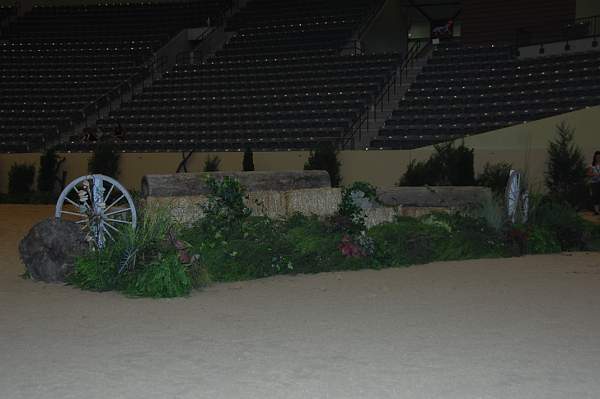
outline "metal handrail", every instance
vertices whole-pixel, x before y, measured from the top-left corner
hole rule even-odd
[[[594,15],[594,16],[578,18],[569,20],[561,20],[554,23],[519,28],[515,33],[515,47],[519,47],[531,45],[540,45],[545,43],[574,40],[600,36],[600,15]]]
[[[398,84],[402,85],[403,76],[407,76],[409,67],[413,65],[416,59],[429,44],[429,39],[415,40],[399,66],[394,71],[384,86],[381,93],[372,106],[373,112],[373,119],[377,120],[377,108],[380,107],[383,113],[384,99],[386,99],[389,105],[391,92],[396,93],[398,89]],[[346,134],[342,139],[342,146],[345,148],[350,141],[354,148],[354,141],[357,135],[360,141],[362,138],[362,129],[365,124],[368,132],[369,124],[370,108],[368,105],[352,123]]]
[[[154,56],[151,59],[142,65],[143,70],[135,74],[125,81],[118,84],[97,98],[81,110],[82,118],[85,123],[86,128],[87,126],[88,116],[91,114],[90,109],[91,108],[97,112],[97,117],[100,118],[100,114],[101,104],[107,99],[110,113],[112,110],[112,102],[115,97],[114,93],[118,92],[118,94],[121,98],[121,104],[123,101],[123,94],[130,93],[133,97],[136,84],[140,81],[142,82],[142,91],[145,87],[144,82],[149,76],[152,82],[158,79],[156,75],[157,71],[159,74],[163,72],[167,63],[167,56],[158,57]]]
[[[384,4],[385,4],[386,0],[379,0],[375,2],[375,3],[371,8],[369,14],[365,20],[358,33],[355,37],[361,38],[363,35],[367,30],[370,26],[370,24],[373,18],[376,17],[379,11]]]
[[[182,51],[176,54],[175,59],[175,64],[191,64],[192,56],[191,58],[192,53],[195,60],[196,58],[195,54],[200,50],[193,49],[189,51]],[[216,27],[212,27],[212,29],[208,29],[204,31],[201,35],[194,39],[196,41],[203,42],[219,30]]]
[[[354,56],[359,55],[363,55],[365,54],[365,50],[359,45],[361,42],[360,40],[352,40],[350,45],[343,46],[340,50],[341,53],[345,50],[350,50],[353,52],[350,54]]]

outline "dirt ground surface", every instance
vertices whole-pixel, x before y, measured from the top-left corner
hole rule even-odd
[[[0,399],[70,399],[143,398],[147,399],[252,398],[600,398],[600,253],[585,253],[427,264],[408,268],[281,277],[230,284],[217,284],[188,298],[169,300],[131,299],[116,293],[83,292],[73,287],[41,283],[20,279],[23,269],[16,246],[33,223],[51,215],[51,207],[4,205],[0,207]]]

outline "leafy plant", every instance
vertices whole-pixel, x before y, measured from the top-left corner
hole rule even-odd
[[[533,226],[529,231],[527,243],[528,249],[528,253],[535,254],[539,254],[556,253],[561,251],[561,246],[554,233],[546,227],[538,226]]]
[[[95,146],[91,157],[88,162],[88,172],[92,174],[101,174],[115,178],[117,178],[120,172],[119,167],[120,159],[121,155],[116,144],[110,141],[100,140]]]
[[[142,209],[139,216],[137,230],[128,226],[122,229],[120,233],[115,235],[116,240],[100,250],[95,249],[76,260],[74,271],[69,277],[69,282],[83,289],[103,291],[113,289],[122,291],[130,295],[156,297],[167,297],[187,295],[192,287],[196,288],[208,284],[206,269],[193,255],[187,264],[182,263],[181,251],[174,243],[174,239],[180,232],[179,227],[173,223],[168,209],[156,206],[150,206]]]
[[[493,197],[491,198],[487,197],[473,213],[475,217],[484,220],[487,226],[497,232],[501,231],[507,220],[504,207],[501,205],[501,201],[505,201],[499,197]]]
[[[576,210],[566,203],[558,202],[549,196],[536,201],[535,206],[531,209],[529,222],[531,226],[535,226],[546,229],[554,234],[554,237],[560,245],[562,250],[566,251],[573,250],[581,250],[586,248],[585,235],[585,225],[583,219],[578,215]]]
[[[207,202],[202,209],[205,215],[203,224],[211,227],[215,231],[228,228],[250,215],[250,209],[245,206],[244,201],[246,196],[245,189],[237,179],[226,176],[218,180],[210,176],[205,178],[205,182],[210,191]]]
[[[512,166],[511,164],[502,162],[495,164],[486,163],[483,172],[477,177],[477,185],[490,188],[495,196],[500,197],[504,195]]]
[[[341,164],[338,158],[338,153],[332,142],[321,142],[315,151],[311,151],[308,159],[304,166],[304,170],[324,170],[328,172],[330,177],[332,187],[338,187],[341,182],[341,177],[340,170]]]
[[[551,197],[555,200],[561,202],[566,202],[577,209],[585,204],[587,196],[586,183],[586,165],[580,149],[575,145],[574,140],[575,130],[571,128],[564,122],[556,126],[557,138],[549,143],[545,180],[548,191]]]
[[[218,156],[214,156],[214,157],[207,156],[207,158],[204,163],[204,166],[203,171],[206,172],[214,172],[219,171],[221,160]]]
[[[250,147],[247,147],[244,153],[243,160],[243,171],[254,171],[255,169],[254,163],[253,160],[253,153]]]
[[[19,197],[25,197],[31,193],[35,175],[35,166],[31,164],[20,164],[14,163],[11,168],[8,175],[9,182],[8,186],[9,194]]]
[[[118,265],[118,273],[132,272],[138,269],[138,266],[147,264],[153,261],[160,253],[173,252],[175,249],[172,244],[168,241],[168,233],[175,234],[180,229],[172,220],[169,209],[155,205],[150,205],[140,209],[140,212],[137,229],[133,229],[131,226],[127,226],[121,230],[117,241],[111,245],[111,256],[114,256],[114,260]]]
[[[192,283],[184,265],[181,264],[175,254],[171,254],[164,257],[160,256],[151,262],[134,275],[130,280],[124,291],[129,295],[146,297],[161,298],[166,298],[186,296],[190,293],[192,287]]]
[[[417,162],[414,158],[409,164],[405,173],[400,180],[398,184],[400,186],[414,186],[435,185],[438,180],[438,171],[432,169],[429,163],[421,161]]]
[[[107,291],[117,289],[118,280],[117,265],[113,262],[107,252],[101,253],[90,253],[82,257],[76,258],[74,269],[70,276],[68,276],[68,282],[80,288],[95,291]]]
[[[473,185],[475,182],[474,176],[473,155],[473,150],[466,147],[463,142],[459,147],[454,147],[454,144],[451,142],[446,144],[442,144],[435,146],[436,152],[426,161],[417,162],[413,160],[408,166],[407,170],[398,183],[401,186],[443,185],[464,186]]]

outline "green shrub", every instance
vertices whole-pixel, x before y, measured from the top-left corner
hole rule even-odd
[[[192,245],[194,252],[198,253],[200,257],[199,262],[206,267],[210,281],[233,281],[264,277],[288,271],[288,268],[278,270],[274,264],[276,257],[281,254],[288,254],[290,250],[281,232],[281,227],[279,223],[266,217],[249,217],[237,221],[236,228],[220,229],[216,230],[206,226],[209,222],[201,223],[182,236]]]
[[[375,258],[378,263],[385,266],[402,266],[425,263],[435,261],[469,259],[508,256],[508,251],[499,234],[487,228],[482,220],[458,214],[445,214],[441,213],[426,216],[420,219],[404,218],[399,218],[393,223],[387,223],[371,228],[368,234],[375,240]]]
[[[109,250],[105,250],[99,253],[91,253],[76,259],[73,272],[68,277],[67,281],[72,284],[82,289],[96,291],[106,291],[113,290],[118,288],[118,279],[117,264],[112,261]]]
[[[243,171],[254,171],[255,169],[254,163],[253,160],[253,153],[252,151],[249,147],[245,150],[243,158]]]
[[[488,225],[485,219],[455,212],[450,214],[446,213],[435,213],[420,220],[423,222],[428,218],[432,217],[437,221],[438,225],[449,232],[445,239],[441,240],[436,247],[435,256],[434,260],[452,260],[501,257],[509,255],[509,252],[502,237],[502,231],[496,229]]]
[[[439,167],[442,172],[442,179],[437,185],[467,186],[474,185],[475,181],[474,176],[474,160],[473,149],[468,149],[462,142],[460,146],[456,147],[455,148],[452,142],[436,146],[436,155],[437,159],[434,163]]]
[[[512,165],[508,163],[502,163],[492,164],[486,163],[483,172],[477,177],[477,185],[490,188],[495,196],[500,197],[504,196]]]
[[[451,141],[450,143],[442,144],[435,146],[436,152],[426,161],[417,162],[413,160],[408,166],[407,170],[398,183],[401,186],[443,185],[462,186],[474,185],[475,181],[474,177],[473,154],[473,150],[466,147],[463,142],[459,147],[455,147]]]
[[[586,248],[585,237],[585,225],[583,220],[577,213],[575,209],[568,204],[564,203],[560,203],[548,197],[538,201],[531,209],[529,221],[530,225],[543,228],[553,233],[555,238],[560,244],[562,251],[581,250]]]
[[[237,179],[226,176],[221,179],[216,179],[210,176],[205,179],[206,184],[210,191],[208,197],[208,201],[202,208],[205,217],[199,223],[205,227],[207,231],[214,232],[239,228],[241,220],[249,216],[251,212],[246,206],[244,202],[246,195],[245,188],[241,185]]]
[[[403,217],[398,219],[393,223],[385,223],[374,227],[369,230],[368,234],[375,242],[375,250],[374,257],[378,264],[390,266],[403,266],[426,263],[435,259],[434,253],[436,242],[448,237],[448,233],[442,228],[421,223],[416,219]]]
[[[11,168],[8,176],[9,182],[8,186],[9,194],[16,197],[25,197],[31,194],[35,175],[35,166],[31,164],[20,164],[14,163]]]
[[[101,140],[96,143],[91,157],[88,162],[88,172],[91,174],[100,174],[115,178],[116,179],[120,173],[119,168],[120,158],[121,156],[118,148],[116,144],[109,141]]]
[[[530,229],[527,240],[528,253],[535,254],[539,254],[556,253],[561,251],[561,246],[554,233],[546,227],[534,226]]]
[[[553,141],[549,143],[545,182],[550,196],[556,201],[561,202],[566,202],[576,208],[580,208],[586,205],[588,193],[586,187],[586,165],[581,150],[574,144],[574,133],[576,132],[563,122],[556,127],[557,131],[557,138]]]
[[[56,185],[58,179],[57,175],[60,167],[65,158],[61,159],[56,152],[55,148],[49,148],[40,158],[40,166],[37,178],[37,188],[38,192],[51,193],[55,193]]]
[[[338,158],[338,153],[332,142],[321,142],[315,151],[311,151],[308,159],[304,166],[304,170],[324,170],[328,172],[330,177],[332,187],[338,187],[341,182],[340,168],[341,164]]]
[[[210,157],[212,156],[207,156],[207,158],[204,163],[203,171],[206,172],[215,172],[219,171],[221,160],[218,156]]]
[[[497,232],[501,231],[507,221],[506,210],[501,204],[501,200],[499,196],[494,198],[487,198],[474,210],[473,214],[475,218],[483,220],[488,227]]]
[[[398,184],[400,186],[413,186],[436,185],[439,180],[439,170],[435,170],[431,168],[429,163],[421,161],[411,160],[404,175],[403,175]]]
[[[69,277],[70,283],[83,289],[102,291],[109,290],[120,290],[132,296],[168,297],[187,295],[192,287],[199,287],[207,284],[207,276],[205,267],[197,262],[194,256],[192,263],[184,265],[179,260],[185,250],[177,247],[183,243],[177,237],[180,233],[179,227],[172,222],[168,209],[155,206],[140,209],[138,224],[136,230],[126,225],[119,234],[114,234],[115,242],[110,241],[104,249],[92,251],[76,260],[74,271]]]
[[[160,256],[148,264],[136,271],[129,279],[128,284],[124,290],[128,295],[137,296],[159,298],[167,298],[185,296],[189,295],[192,287],[192,283],[185,266],[180,263],[176,255],[173,254],[162,257]]]

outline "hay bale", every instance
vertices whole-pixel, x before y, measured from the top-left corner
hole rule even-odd
[[[336,213],[341,202],[341,190],[338,188],[322,188],[318,189],[314,189],[294,190],[285,192],[287,206],[286,213],[289,216],[298,213],[309,216],[313,215],[322,216],[329,216]]]
[[[396,216],[402,216],[402,207],[400,206],[398,207],[375,207],[365,210],[365,224],[368,229],[379,224],[393,222]]]
[[[152,206],[159,206],[168,208],[172,216],[174,221],[183,225],[189,226],[204,216],[202,209],[202,206],[207,203],[208,199],[206,196],[185,196],[183,197],[149,197],[145,199],[147,205]]]
[[[284,192],[272,191],[256,191],[248,193],[247,198],[245,201],[246,206],[252,210],[252,215],[257,216],[266,216],[279,219],[287,217],[287,199]]]

